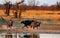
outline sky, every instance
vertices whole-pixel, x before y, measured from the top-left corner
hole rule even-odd
[[[51,5],[56,4],[57,1],[60,2],[60,0],[25,0],[24,4],[25,3],[27,5],[29,5],[29,1],[31,4],[31,1],[35,1],[37,5]],[[13,3],[11,4],[16,4],[14,3],[18,2],[22,0],[7,0],[10,1]],[[5,2],[5,0],[0,0],[0,4],[4,4]]]

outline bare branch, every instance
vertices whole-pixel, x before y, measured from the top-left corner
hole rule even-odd
[[[20,4],[24,2],[24,0],[23,0],[20,2],[16,4]]]

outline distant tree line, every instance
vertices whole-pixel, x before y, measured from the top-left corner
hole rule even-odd
[[[22,10],[25,9],[37,9],[46,10],[44,9],[48,10],[46,9],[51,10],[55,10],[53,9],[58,10],[60,10],[60,2],[58,2],[54,5],[49,6],[45,4],[40,6],[38,6],[39,2],[37,0],[36,4],[35,1],[31,1],[33,2],[32,6],[30,1],[29,3],[29,6],[28,6],[25,4],[20,5],[18,8],[21,7],[20,9]],[[9,9],[14,9],[12,10],[16,9],[18,9],[14,7],[19,5],[13,5],[9,7]],[[7,10],[6,6],[7,8],[6,4],[8,3],[5,3],[5,7]],[[2,5],[1,10],[3,7]],[[9,3],[8,4],[9,6]],[[22,5],[23,5],[23,6],[22,7]],[[11,7],[12,8],[10,8],[10,7]]]

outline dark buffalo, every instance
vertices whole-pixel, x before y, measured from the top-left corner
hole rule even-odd
[[[27,20],[20,22],[25,25],[23,26],[26,27],[28,28],[28,25],[29,27],[31,23],[35,21],[33,20]]]
[[[25,25],[23,26],[28,28],[28,26],[35,28],[35,27],[39,28],[37,27],[40,26],[41,22],[38,22],[34,20],[27,20],[20,22],[24,24]]]

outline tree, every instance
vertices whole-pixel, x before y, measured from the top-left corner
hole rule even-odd
[[[19,4],[21,4],[25,1],[23,0],[20,2],[16,2],[16,12],[14,13],[18,13],[18,10],[20,10],[19,14],[19,18],[21,18],[21,15],[22,11],[19,6]],[[17,16],[16,15],[16,17],[17,17]]]
[[[6,11],[5,13],[6,13],[8,17],[9,15],[11,6],[13,5],[9,3],[11,2],[9,1],[10,2],[6,2],[4,5],[4,7]]]
[[[56,4],[57,10],[60,10],[60,2],[57,2],[57,6]]]

